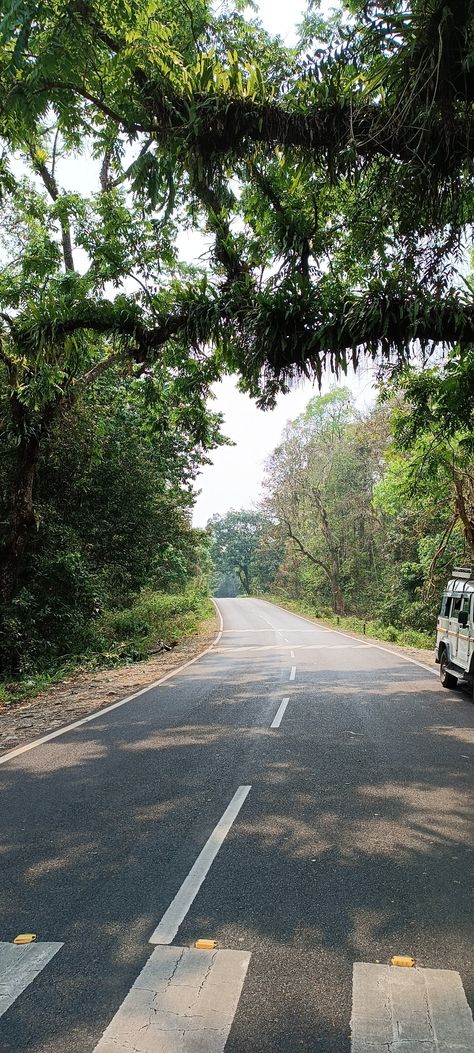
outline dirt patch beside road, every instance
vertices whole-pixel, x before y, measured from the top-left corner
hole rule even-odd
[[[198,655],[213,643],[218,629],[217,615],[203,623],[200,632],[177,644],[172,651],[163,652],[147,660],[122,667],[91,672],[75,674],[32,699],[9,705],[0,705],[0,755],[11,749],[45,735],[126,697],[154,682]]]

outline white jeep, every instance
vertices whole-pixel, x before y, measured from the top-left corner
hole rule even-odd
[[[449,580],[447,587],[443,594],[440,613],[437,620],[437,637],[435,657],[440,666],[440,681],[445,688],[455,688],[459,679],[469,679],[474,686],[474,573],[472,568],[453,568],[453,578]]]

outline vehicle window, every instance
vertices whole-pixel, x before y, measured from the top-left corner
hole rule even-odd
[[[470,596],[468,596],[463,598],[462,602],[461,609],[464,612],[469,613],[470,603]]]
[[[443,597],[441,609],[441,617],[449,617],[451,609],[452,601],[452,596],[447,595]]]
[[[451,617],[456,617],[460,610],[461,606],[462,598],[459,596],[454,596],[451,611]]]

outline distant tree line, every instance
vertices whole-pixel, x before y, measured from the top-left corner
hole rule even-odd
[[[441,587],[454,562],[474,562],[474,471],[472,418],[464,402],[464,423],[453,391],[459,366],[453,358],[447,366],[418,371],[413,367],[384,380],[376,405],[364,412],[358,410],[348,388],[337,388],[310,400],[304,412],[286,427],[281,441],[267,461],[264,482],[264,496],[258,512],[234,511],[210,521],[218,590],[225,586],[228,574],[237,573],[242,594],[274,594],[312,604],[316,610],[380,620],[381,625],[432,632]],[[452,401],[451,418],[446,403]]]

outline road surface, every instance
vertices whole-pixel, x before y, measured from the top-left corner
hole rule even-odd
[[[433,672],[388,650],[321,627],[258,599],[221,599],[222,638],[209,654],[135,699],[0,764],[0,967],[15,934],[33,932],[51,956],[26,986],[14,969],[4,1014],[0,982],[0,1048],[3,1053],[87,1053],[141,1049],[193,1050],[183,1032],[175,1048],[171,1025],[163,1044],[147,1045],[132,1033],[117,1044],[135,980],[154,954],[168,991],[171,971],[210,961],[209,952],[185,951],[203,937],[236,954],[212,959],[212,966],[228,969],[229,1015],[199,1049],[217,1051],[230,1028],[224,1053],[349,1053],[354,962],[387,963],[393,953],[414,954],[422,967],[458,971],[471,1008],[474,1004],[472,765],[474,753],[474,707],[467,692],[443,690]],[[218,825],[232,801],[235,814],[224,827]]]

